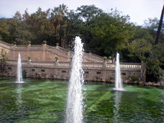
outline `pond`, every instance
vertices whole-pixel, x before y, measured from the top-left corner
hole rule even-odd
[[[87,82],[84,86],[84,114],[84,123],[125,123],[129,122],[142,123],[160,123],[164,122],[164,89],[157,88],[153,87],[143,87],[128,85],[124,85],[125,91],[119,92],[112,91],[115,85],[111,84],[91,82]],[[48,80],[28,79],[24,79],[25,83],[15,83],[16,80],[11,78],[9,79],[4,78],[0,78],[0,122],[5,123],[41,123],[63,123],[65,119],[65,115],[67,95],[68,83],[67,81]]]

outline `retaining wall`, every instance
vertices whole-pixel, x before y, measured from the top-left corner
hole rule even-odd
[[[57,62],[59,61],[54,62],[50,61],[48,62],[30,61],[22,61],[23,72],[26,77],[37,78],[57,79],[69,80],[71,69],[71,63],[69,62]],[[99,62],[95,63],[83,62],[84,77],[85,81],[105,81],[114,82],[115,72],[115,64],[103,62],[104,63]],[[121,69],[122,79],[125,80],[129,79],[129,77],[135,77],[139,80],[141,80],[141,73],[142,67],[141,69],[141,64],[128,63],[122,63],[121,65]],[[15,60],[9,60],[11,61],[7,61],[6,68],[6,76],[16,76],[17,65],[17,61]]]

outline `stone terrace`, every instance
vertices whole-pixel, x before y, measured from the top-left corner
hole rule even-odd
[[[0,49],[4,49],[7,53],[8,59],[6,67],[6,71],[5,75],[8,76],[16,76],[17,63],[18,53],[20,53],[22,57],[22,63],[24,76],[34,78],[40,78],[57,79],[68,80],[71,70],[71,59],[73,55],[73,52],[69,50],[56,46],[55,47],[44,44],[45,45],[22,45],[24,46],[11,45],[7,43],[0,41]],[[114,81],[115,73],[115,64],[110,62],[104,61],[102,57],[91,53],[86,53],[84,52],[83,60],[84,78],[87,81],[107,81],[112,82]],[[145,71],[145,67],[143,65],[134,63],[121,63],[121,69],[123,81],[129,79],[129,77],[135,77],[139,80],[140,80],[144,79],[141,76],[144,71]],[[58,59],[55,58],[58,57]]]

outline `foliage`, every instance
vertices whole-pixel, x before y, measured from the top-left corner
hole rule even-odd
[[[148,61],[147,64],[146,68],[147,72],[146,77],[147,75],[147,80],[145,81],[157,82],[161,80],[162,76],[162,70],[159,65],[159,61],[156,59],[152,59]]]
[[[45,40],[44,39],[43,44],[46,44],[48,42]]]
[[[28,56],[28,60],[32,59],[31,58],[31,56]]]
[[[164,28],[162,28],[159,39],[160,44],[154,45],[159,20],[156,18],[152,19],[148,19],[144,26],[138,26],[130,22],[130,18],[128,15],[124,15],[116,9],[110,11],[112,12],[107,13],[93,5],[83,5],[79,7],[75,10],[68,10],[68,7],[63,4],[52,9],[48,9],[44,12],[40,7],[35,13],[29,14],[27,9],[22,15],[18,10],[12,18],[0,18],[0,40],[13,44],[21,45],[24,44],[29,44],[29,40],[31,44],[42,44],[45,39],[46,43],[50,45],[58,45],[64,48],[73,49],[74,42],[75,36],[80,36],[84,45],[85,52],[91,52],[103,56],[111,56],[111,58],[114,58],[116,51],[120,52],[121,60],[131,62],[139,62],[143,61],[147,63],[147,74],[152,73],[155,77],[157,81],[160,74],[155,73],[159,73],[161,65],[164,61],[164,53],[163,49],[164,43]],[[156,66],[159,70],[154,70],[151,66],[151,64]],[[154,60],[159,61],[154,64]]]
[[[59,43],[56,43],[56,46],[59,46]]]
[[[138,79],[134,76],[132,76],[130,77],[132,81],[137,81]]]
[[[130,43],[129,44],[129,50],[131,54],[128,56],[136,56],[141,60],[145,61],[148,56],[148,54],[149,54],[152,47],[152,44],[148,42],[144,39],[138,39],[136,40],[135,40]]]
[[[105,60],[107,60],[107,57],[105,56],[102,58]]]
[[[2,40],[2,36],[0,34],[0,40]]]
[[[1,71],[4,72],[7,59],[9,58],[7,58],[7,54],[2,48],[1,53],[0,59],[1,57],[0,61],[1,59],[0,63]]]
[[[31,41],[28,41],[28,44],[31,44]]]

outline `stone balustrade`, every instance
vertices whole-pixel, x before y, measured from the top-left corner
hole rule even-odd
[[[62,62],[57,60],[55,61],[32,61],[29,59],[28,61],[24,61],[23,59],[22,63],[23,71],[25,72],[27,77],[41,78],[60,79],[68,80],[69,78],[71,67],[71,63],[69,62]],[[103,62],[83,62],[84,78],[87,81],[107,81],[111,82],[114,81],[115,69],[115,64]],[[132,76],[134,76],[140,80],[141,80],[141,75],[142,71],[141,64],[125,63],[121,63],[121,72],[123,80],[125,80]],[[6,66],[7,73],[5,74],[8,76],[16,76],[16,72],[15,72],[17,68],[17,60],[8,60]]]
[[[50,46],[46,44],[40,45],[30,45],[32,44],[26,45],[11,45],[2,41],[0,41],[0,49],[4,49],[4,51],[8,53],[7,54],[8,60],[6,66],[6,76],[16,76],[17,65],[18,53],[20,53],[22,59],[23,73],[27,76],[25,77],[40,78],[61,79],[68,80],[69,78],[71,66],[71,60],[74,52],[60,47],[58,46]],[[110,82],[114,81],[115,69],[115,64],[108,60],[104,61],[104,59],[100,56],[91,53],[87,53],[83,52],[83,61],[84,79],[87,81],[106,81]],[[145,80],[145,71],[146,71],[144,66],[143,64],[141,69],[141,64],[133,63],[121,63],[121,72],[123,80],[125,80],[132,76],[134,76],[140,80]]]
[[[23,60],[27,60],[27,57],[30,56],[33,61],[51,61],[55,60],[55,57],[57,57],[61,60],[60,61],[66,62],[64,61],[68,62],[70,61],[73,55],[73,51],[71,51],[67,49],[65,49],[59,46],[50,46],[46,44],[40,45],[30,45],[32,44],[24,45],[12,45],[2,41],[0,41],[0,49],[5,49],[5,52],[6,50],[8,54],[7,55],[9,60],[16,60],[17,58],[18,53],[20,53],[22,57]],[[90,53],[86,53],[84,52],[83,60],[86,62],[103,62],[103,58],[102,57],[95,54]]]
[[[32,61],[31,60],[30,65],[28,61],[22,61],[22,65],[31,66],[35,66],[50,67],[62,67],[62,68],[64,67],[69,68],[71,64],[69,63],[71,62],[58,62],[57,66],[55,63],[55,62],[50,61],[46,62],[36,61]],[[101,69],[115,69],[115,64],[109,63],[104,64],[104,63],[99,62],[95,63],[97,62],[93,63],[89,62],[83,62],[83,68],[88,68],[93,69],[91,68],[96,69],[94,68]],[[141,68],[141,64],[137,63],[121,63],[120,66],[121,70],[140,70]],[[11,65],[17,65],[17,61],[15,60],[11,60],[6,62],[8,63],[6,64]]]

